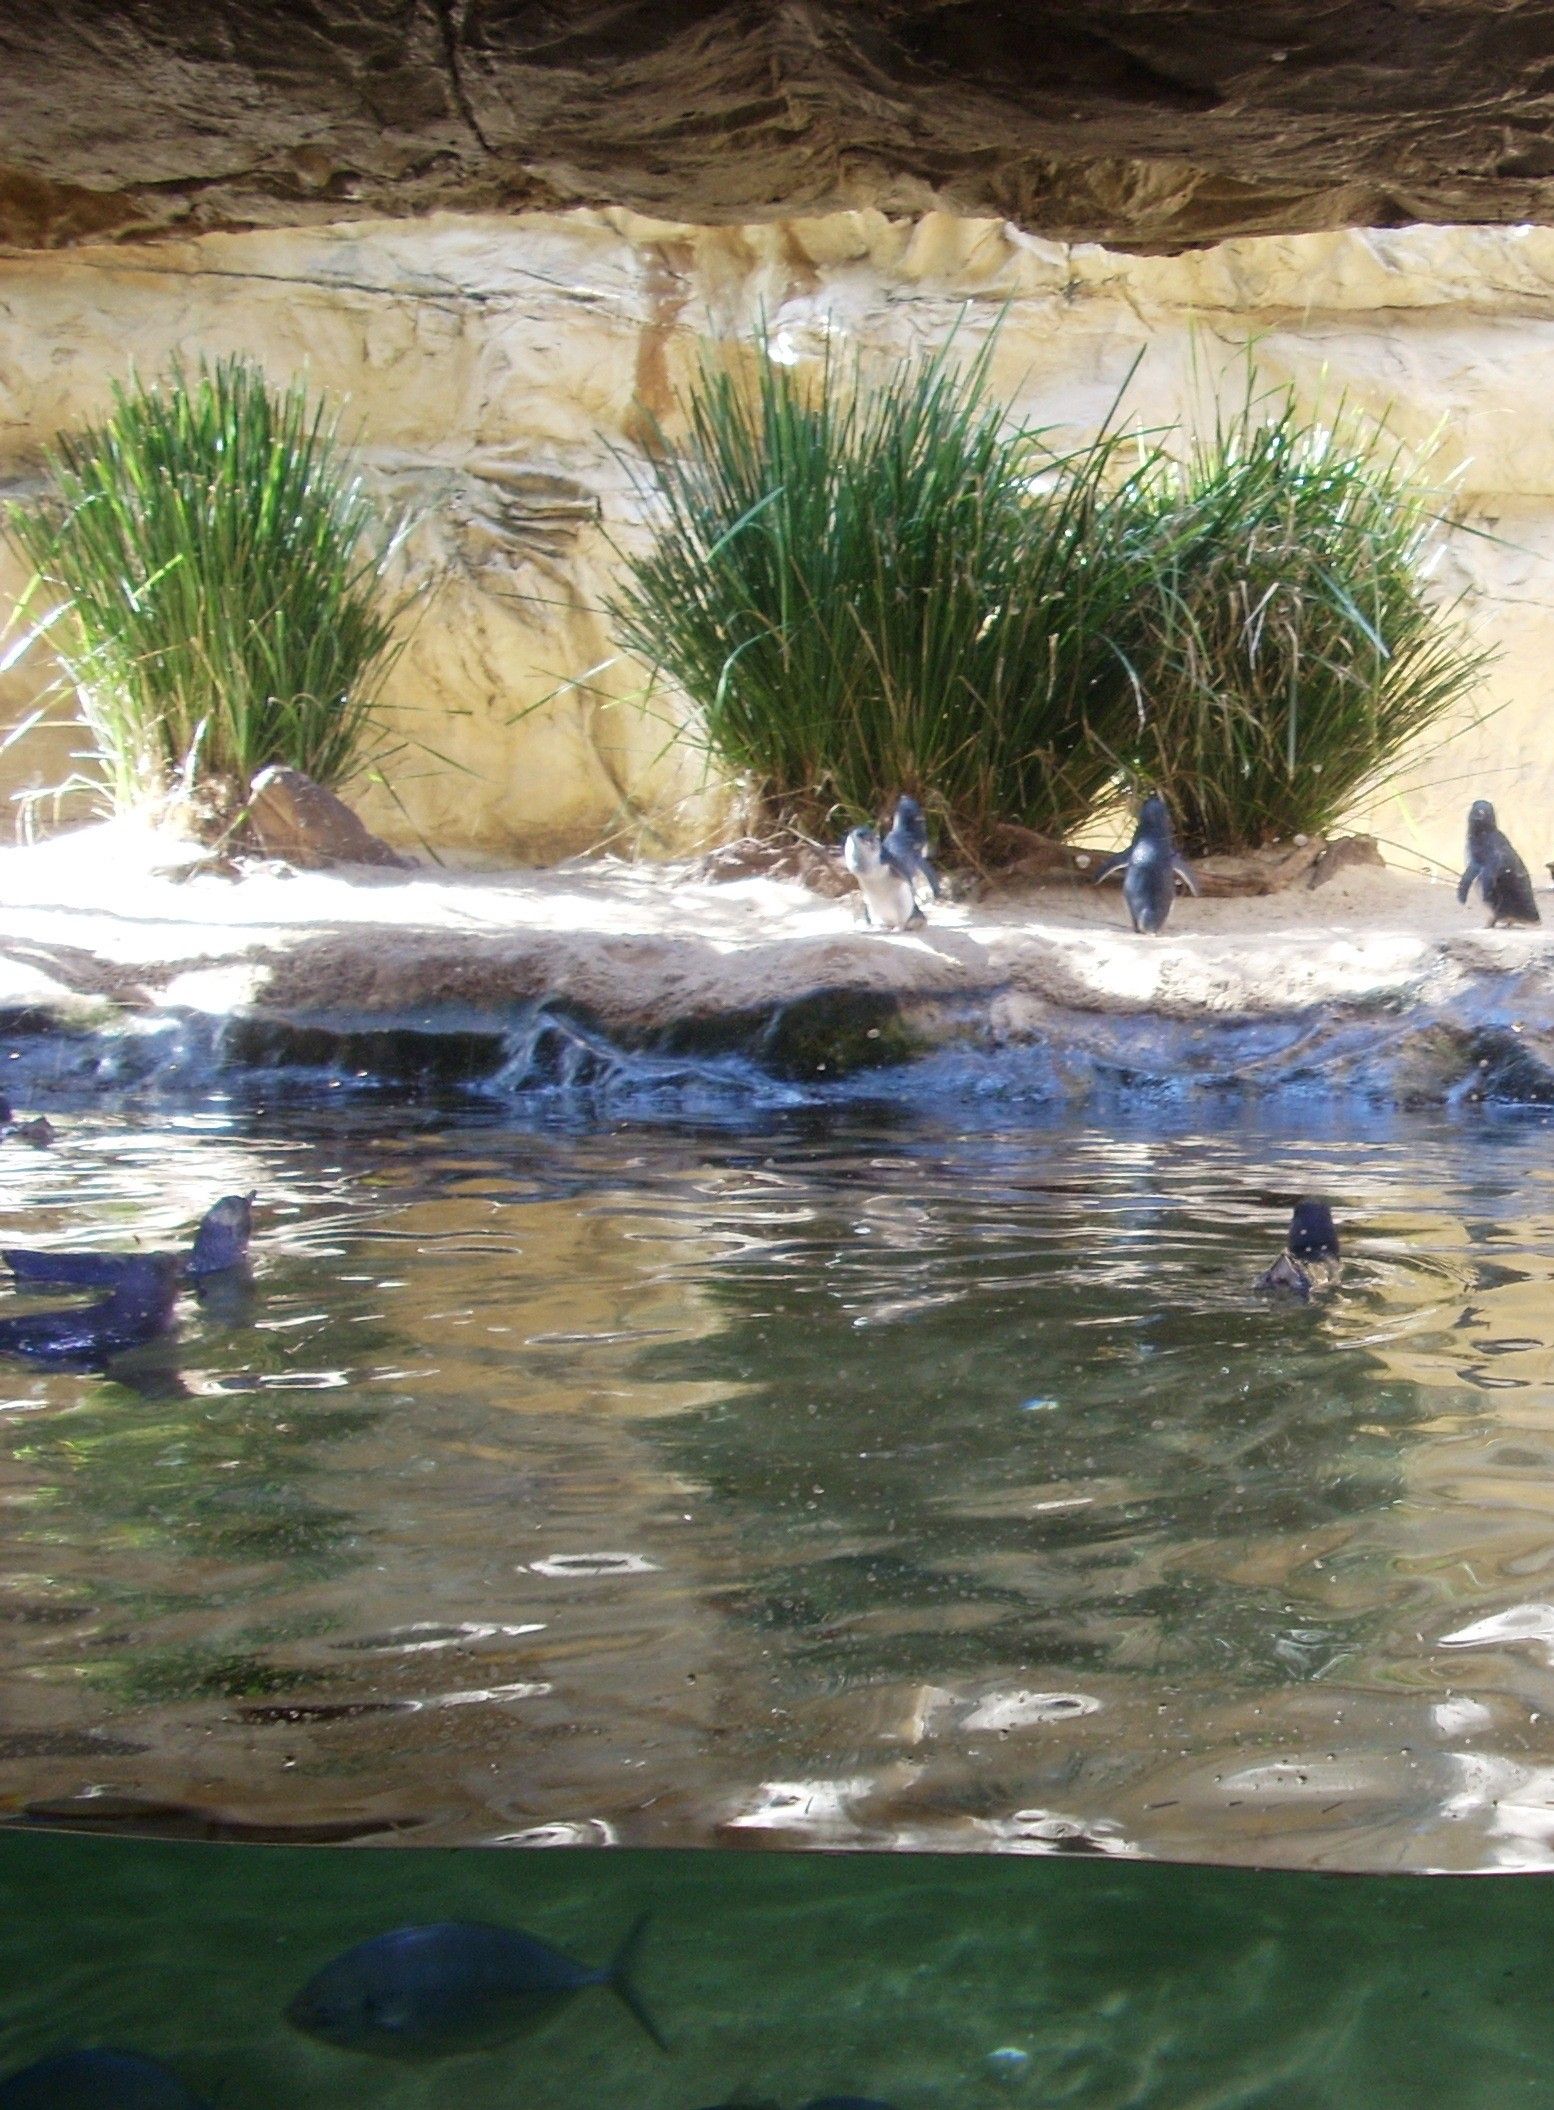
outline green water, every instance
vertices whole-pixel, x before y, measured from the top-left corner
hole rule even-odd
[[[1332,1878],[1075,1859],[664,1852],[465,1853],[214,1847],[9,1833],[0,1836],[0,2066],[16,2065],[67,2040],[129,2045],[162,2058],[223,2110],[372,2105],[388,2110],[694,2110],[735,2099],[795,2105],[829,2092],[873,2095],[907,2110],[1006,2103],[1162,2110],[1412,2110],[1429,2103],[1474,2110],[1554,2104],[1554,2006],[1547,1994],[1554,1891],[1542,1881]],[[290,2030],[281,2013],[300,1984],[341,1947],[395,1924],[461,1915],[521,1925],[587,1959],[602,1958],[639,1910],[651,1908],[640,1989],[672,2044],[662,2057],[607,1993],[585,1992],[539,2035],[495,2051],[408,2067],[316,2044]]]
[[[0,1809],[57,1823],[225,1839],[367,1838],[413,1844],[815,1845],[1026,1853],[1075,1843],[1108,1854],[1343,1869],[1540,1869],[1554,1861],[1554,1173],[1544,1118],[1416,1119],[1316,1106],[1255,1119],[1144,1107],[1100,1127],[1014,1119],[1006,1107],[806,1109],[723,1128],[619,1123],[591,1129],[363,1107],[64,1117],[54,1152],[7,1151],[0,1172],[0,1244],[169,1242],[220,1192],[259,1190],[254,1285],[183,1307],[178,1333],[99,1376],[4,1366],[0,1388]],[[1332,1197],[1349,1255],[1342,1293],[1317,1308],[1272,1308],[1249,1291],[1302,1190]]]

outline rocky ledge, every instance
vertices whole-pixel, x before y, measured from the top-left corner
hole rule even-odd
[[[1389,0],[1047,0],[579,0],[565,7],[459,0],[140,0],[131,8],[58,0],[0,11],[7,140],[0,152],[0,240],[18,246],[390,214],[622,203],[659,216],[719,223],[873,206],[898,214],[934,208],[1005,218],[1055,236],[1164,250],[1244,234],[1425,221],[1537,221],[1551,218],[1553,47],[1544,0],[1399,6]]]
[[[924,929],[890,936],[861,927],[853,904],[770,878],[715,884],[681,867],[598,862],[524,872],[450,874],[425,868],[306,874],[265,866],[238,880],[178,870],[177,848],[115,825],[0,854],[0,1083],[16,1100],[154,1091],[190,1095],[275,1075],[405,1089],[598,1090],[629,1076],[662,1084],[716,1070],[728,1085],[871,1089],[950,1061],[1052,1098],[1079,1100],[1100,1090],[1345,1090],[1418,1105],[1471,1097],[1554,1103],[1554,928],[1488,931],[1479,905],[1460,908],[1449,885],[1356,866],[1327,884],[1258,898],[1183,900],[1163,938],[1134,937],[1115,889],[1053,884],[942,907]]]

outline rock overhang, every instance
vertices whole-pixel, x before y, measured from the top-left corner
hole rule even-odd
[[[6,113],[0,136],[0,243],[25,250],[83,241],[429,212],[618,204],[680,220],[727,223],[861,207],[998,216],[1050,237],[1162,252],[1242,235],[1414,222],[1538,222],[1554,218],[1554,21],[1536,0],[1467,7],[1456,0],[1268,0],[1254,9],[1219,0],[582,0],[566,6],[507,0],[223,0],[194,11],[177,0],[63,0],[8,10],[0,23]]]

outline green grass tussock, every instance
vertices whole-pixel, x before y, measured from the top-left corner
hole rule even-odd
[[[644,484],[661,526],[651,549],[624,558],[624,581],[611,610],[621,640],[692,699],[711,756],[752,785],[771,809],[815,826],[878,812],[893,793],[913,791],[975,852],[1004,821],[1062,835],[1133,788],[1160,788],[1191,851],[1238,850],[1329,828],[1476,685],[1487,659],[1427,590],[1428,564],[1442,525],[1442,496],[1344,414],[1326,423],[1282,392],[1247,397],[1177,461],[1155,436],[1126,438],[1109,424],[1088,444],[1054,452],[1041,432],[1014,423],[988,391],[990,342],[961,370],[949,364],[953,345],[874,377],[826,363],[816,377],[774,360],[766,346],[704,361],[677,446],[659,434]]]
[[[1158,462],[1130,532],[1139,577],[1124,647],[1138,678],[1138,711],[1115,750],[1128,775],[1164,792],[1189,850],[1240,850],[1330,829],[1363,792],[1377,788],[1419,736],[1474,688],[1490,655],[1469,647],[1453,609],[1438,607],[1427,590],[1428,563],[1441,526],[1441,496],[1410,471],[1400,449],[1377,446],[1341,412],[1329,423],[1298,409],[1292,391],[1257,397],[1249,388],[1245,401],[1177,464]]]
[[[1012,426],[988,393],[989,346],[958,372],[944,352],[907,361],[877,381],[826,366],[817,383],[758,348],[752,376],[709,357],[684,408],[687,436],[675,447],[659,434],[647,478],[663,526],[651,550],[624,559],[624,582],[610,610],[622,641],[693,699],[710,752],[780,810],[816,825],[875,812],[887,793],[917,793],[973,845],[1001,819],[1056,833],[1076,825],[1101,795],[1116,766],[1091,724],[1111,729],[1132,697],[1126,669],[1111,645],[1136,582],[1125,533],[1146,459],[1110,432],[1065,457],[1048,452],[1039,433]]]
[[[79,699],[114,803],[127,806],[161,793],[178,778],[219,786],[240,800],[252,776],[270,763],[286,763],[333,787],[351,776],[375,745],[374,705],[396,653],[396,605],[384,590],[395,536],[364,491],[335,418],[300,385],[272,389],[257,364],[236,357],[172,372],[159,384],[117,386],[107,419],[59,437],[46,460],[57,497],[41,506],[8,508],[5,525],[45,591],[63,596],[54,641]]]

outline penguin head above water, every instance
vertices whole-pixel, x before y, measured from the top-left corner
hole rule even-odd
[[[1287,1246],[1288,1251],[1295,1259],[1338,1258],[1339,1242],[1330,1207],[1323,1201],[1308,1198],[1298,1201],[1293,1210]]]
[[[246,1257],[251,1233],[255,1190],[243,1195],[224,1196],[208,1210],[199,1225],[187,1263],[187,1271],[192,1278],[225,1271],[240,1265]]]

